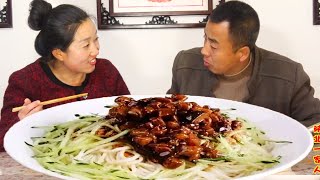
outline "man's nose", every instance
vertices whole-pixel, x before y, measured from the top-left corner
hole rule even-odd
[[[208,49],[210,45],[209,44],[207,40],[206,42],[205,40],[204,45],[201,50],[201,54],[204,56],[208,56],[209,55],[208,51],[209,53]]]

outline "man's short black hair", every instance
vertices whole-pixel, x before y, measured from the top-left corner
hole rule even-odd
[[[259,33],[260,25],[258,14],[256,12],[251,6],[243,2],[237,1],[227,1],[229,2],[223,3],[214,9],[209,17],[209,21],[214,23],[229,22],[229,34],[231,38],[233,45],[233,49],[236,50],[244,46],[248,46],[251,50],[254,47]]]

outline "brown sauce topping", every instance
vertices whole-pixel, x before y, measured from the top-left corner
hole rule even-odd
[[[114,101],[119,105],[109,110],[109,114],[107,118],[116,118],[115,123],[119,124],[120,130],[131,129],[130,133],[126,135],[126,139],[135,149],[139,153],[146,157],[150,160],[157,163],[161,163],[164,167],[173,169],[178,167],[183,164],[183,160],[194,162],[201,158],[214,158],[218,157],[217,152],[208,142],[202,144],[200,138],[204,136],[211,138],[215,138],[221,134],[237,129],[241,127],[241,122],[235,120],[233,121],[222,115],[219,109],[214,109],[207,106],[201,106],[194,102],[184,102],[188,98],[183,95],[171,95],[173,96],[163,98],[159,97],[136,100],[123,96],[119,97]],[[102,137],[109,136],[114,133],[108,133],[108,131],[99,129],[96,134]]]

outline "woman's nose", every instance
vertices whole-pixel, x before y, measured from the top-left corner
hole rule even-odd
[[[95,46],[94,44],[91,50],[91,55],[93,56],[97,56],[99,53],[99,48],[100,48],[99,44],[95,44]]]

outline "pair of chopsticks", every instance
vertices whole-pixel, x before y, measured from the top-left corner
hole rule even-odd
[[[85,99],[88,95],[88,93],[84,93],[80,94],[64,97],[50,100],[39,103],[42,105],[46,105],[60,102],[69,100],[78,98],[83,97],[85,97]],[[25,107],[26,106],[19,106],[21,107],[16,107],[12,109],[12,112],[16,112],[19,111]]]

